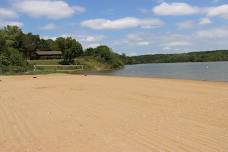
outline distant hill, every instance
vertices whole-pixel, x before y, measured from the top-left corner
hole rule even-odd
[[[127,63],[128,64],[135,64],[154,63],[169,63],[188,62],[201,62],[220,61],[228,61],[228,50],[217,50],[215,51],[211,51],[193,52],[188,53],[172,54],[163,54],[147,55],[133,56],[128,58]]]

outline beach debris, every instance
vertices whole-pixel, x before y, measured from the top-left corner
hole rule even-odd
[[[0,82],[2,81],[1,79]]]
[[[38,77],[33,77],[35,79]]]

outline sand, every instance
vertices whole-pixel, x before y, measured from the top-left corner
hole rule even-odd
[[[66,75],[44,75],[35,77],[31,76],[14,76],[0,77],[0,111],[0,152],[158,152],[164,152],[168,151],[173,152],[228,152],[228,83],[218,82],[211,82],[149,78],[137,78],[117,77]]]

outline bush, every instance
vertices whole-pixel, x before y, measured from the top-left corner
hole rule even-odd
[[[90,48],[85,51],[85,55],[88,56],[90,56],[95,57],[98,61],[102,63],[107,64],[113,69],[115,69],[123,67],[124,63],[122,60],[121,56],[117,54],[115,54],[108,46],[104,46],[105,45],[101,46],[97,46],[99,47],[92,49],[94,48]]]
[[[8,65],[16,66],[20,66],[24,67],[27,66],[27,63],[25,59],[22,54],[23,53],[20,53],[17,49],[13,48],[8,48],[4,53],[3,51],[3,55],[5,55],[5,59],[6,57],[8,61],[10,64]]]
[[[0,67],[7,66],[11,65],[10,64],[10,62],[8,58],[2,54],[0,54]]]
[[[75,51],[71,49],[68,49],[64,51],[63,57],[63,61],[59,62],[64,65],[74,64],[74,60],[76,56],[76,52]]]
[[[20,53],[17,49],[11,48],[6,49],[8,50],[3,51],[0,55],[0,65],[1,67],[6,66],[17,66],[26,67],[28,64],[22,54],[23,53]]]
[[[12,48],[8,48],[7,50],[3,51],[0,55],[0,73],[10,73],[25,72],[27,70],[28,66],[28,64],[21,53],[16,49]]]

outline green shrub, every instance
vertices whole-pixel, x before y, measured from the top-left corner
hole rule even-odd
[[[7,50],[3,51],[0,55],[0,73],[12,73],[25,72],[27,70],[28,66],[28,64],[21,53],[16,49],[14,48],[8,48]]]

